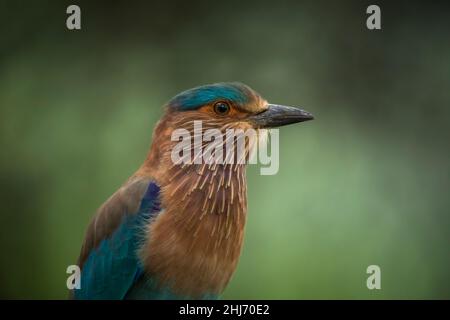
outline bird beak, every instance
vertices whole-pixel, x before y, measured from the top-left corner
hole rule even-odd
[[[286,106],[272,104],[268,104],[268,108],[264,111],[250,117],[249,119],[255,128],[273,128],[295,123],[302,122],[314,119],[312,114],[304,110],[298,108]]]

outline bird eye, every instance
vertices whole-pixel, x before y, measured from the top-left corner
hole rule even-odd
[[[217,102],[214,106],[214,111],[219,115],[224,115],[228,114],[230,110],[230,106],[227,103],[223,102]]]

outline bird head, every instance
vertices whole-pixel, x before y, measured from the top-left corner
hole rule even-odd
[[[177,95],[168,103],[167,108],[169,113],[177,113],[182,117],[188,121],[195,118],[213,122],[217,125],[225,125],[229,124],[236,128],[240,127],[257,129],[278,127],[294,123],[301,122],[313,119],[312,114],[301,109],[297,108],[273,104],[270,104],[251,88],[241,83],[218,83],[197,87],[183,92]]]
[[[242,130],[254,129],[259,133],[261,129],[274,128],[290,124],[312,120],[313,114],[299,108],[269,103],[250,87],[241,83],[231,82],[233,83],[216,83],[193,88],[180,93],[174,97],[166,104],[165,113],[156,127],[153,139],[153,146],[150,152],[148,161],[154,166],[159,162],[165,162],[169,160],[168,155],[174,146],[171,136],[175,129],[186,129],[194,136],[194,125],[195,121],[201,121],[203,132],[208,129],[217,129],[224,133],[227,129]]]

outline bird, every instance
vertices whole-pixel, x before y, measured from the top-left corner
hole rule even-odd
[[[83,300],[89,299],[219,299],[236,269],[242,248],[247,211],[246,163],[224,164],[212,164],[190,162],[174,163],[172,156],[174,145],[179,142],[172,139],[174,131],[181,128],[192,134],[195,122],[201,121],[204,130],[215,129],[224,134],[225,129],[258,130],[269,129],[314,119],[312,114],[300,108],[268,103],[262,96],[248,86],[238,82],[223,82],[199,86],[179,93],[166,103],[163,114],[154,128],[151,146],[142,164],[109,199],[101,205],[88,225],[77,264],[81,270],[79,288],[71,290],[71,298]],[[251,151],[252,145],[245,144],[246,157]],[[193,146],[185,153],[194,157]]]

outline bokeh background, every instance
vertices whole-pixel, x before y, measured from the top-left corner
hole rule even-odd
[[[444,2],[377,1],[382,11],[382,31],[370,31],[365,27],[367,2],[363,1],[199,1],[130,2],[126,1],[0,1],[0,198],[0,298],[66,299],[66,267],[76,262],[86,226],[97,207],[141,164],[150,143],[152,129],[162,113],[161,106],[179,91],[202,84],[223,81],[241,81],[253,87],[271,102],[301,106],[315,114],[316,121],[281,129],[280,172],[274,176],[260,176],[258,167],[249,168],[249,216],[244,250],[236,273],[223,298],[286,299],[411,299],[450,298],[449,138],[450,134],[450,6]],[[65,26],[67,5],[79,4],[82,12],[82,31],[68,31]],[[366,289],[366,267],[372,264],[381,266],[382,290]]]

